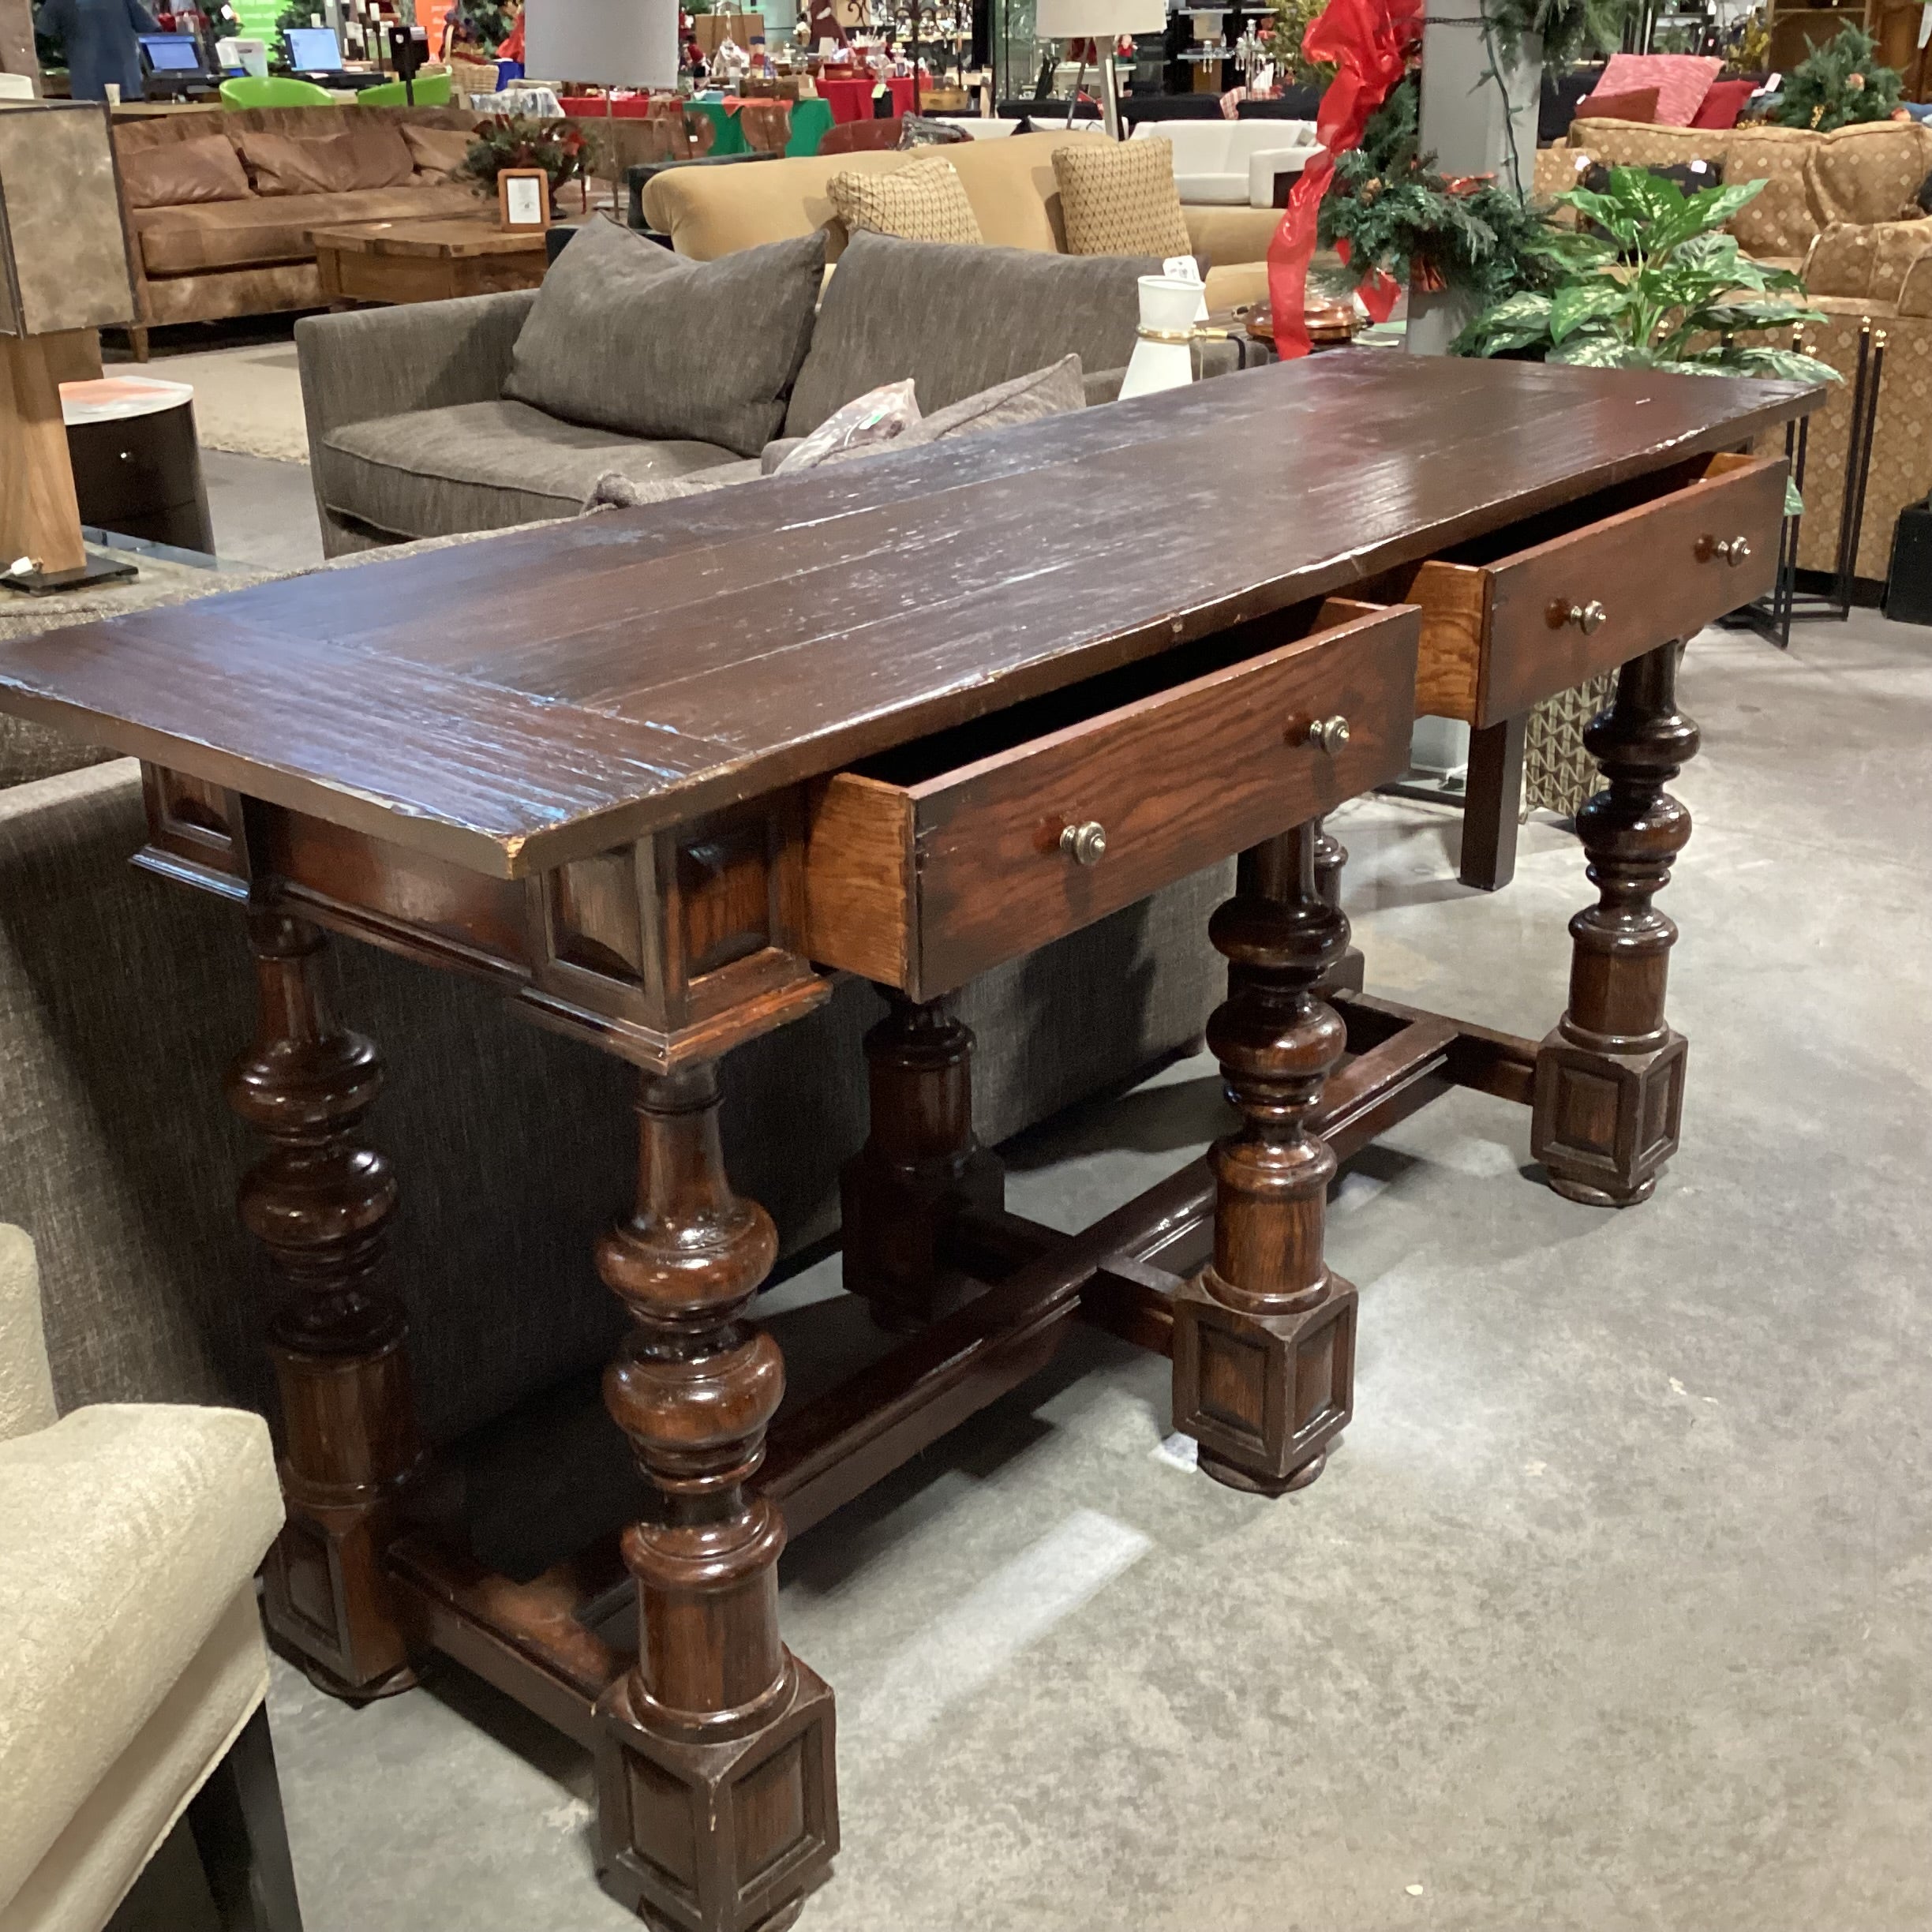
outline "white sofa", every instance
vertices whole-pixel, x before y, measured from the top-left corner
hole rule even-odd
[[[1182,204],[1246,206],[1264,209],[1274,206],[1276,175],[1300,173],[1319,148],[1313,122],[1275,120],[1217,120],[1142,122],[1131,138],[1166,140],[1172,146],[1174,177]]]
[[[1051,112],[1053,103],[1047,102],[1042,114],[1027,121],[1010,118],[987,118],[967,114],[943,114],[930,117],[934,119],[953,123],[964,129],[973,140],[987,140],[1009,137],[1030,124],[1035,131],[1104,133],[1104,127],[1099,121],[1082,118],[1063,126],[1065,105],[1062,102],[1058,116]]]
[[[223,1926],[257,1932],[301,1932],[264,1703],[268,1672],[253,1574],[282,1523],[283,1507],[268,1428],[259,1415],[223,1409],[159,1405],[84,1406],[56,1420],[32,1244],[20,1229],[0,1225],[0,1926],[7,1932],[98,1932],[185,1812]]]

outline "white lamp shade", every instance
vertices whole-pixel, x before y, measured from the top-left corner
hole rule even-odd
[[[1037,0],[1035,33],[1041,39],[1108,39],[1122,34],[1154,33],[1165,29],[1168,17],[1166,0]]]
[[[525,71],[533,77],[554,81],[584,81],[606,87],[668,88],[676,85],[679,62],[677,0],[526,0],[523,14],[526,37]]]

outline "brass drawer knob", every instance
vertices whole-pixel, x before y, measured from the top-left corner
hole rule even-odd
[[[1107,848],[1106,836],[1103,825],[1095,820],[1065,826],[1059,839],[1061,851],[1083,867],[1095,865],[1105,856]]]
[[[1728,540],[1713,540],[1709,542],[1709,554],[1734,568],[1747,561],[1752,554],[1751,546],[1745,537],[1740,535]]]
[[[1339,714],[1326,719],[1315,721],[1308,728],[1307,742],[1331,754],[1350,741],[1350,728],[1346,717]]]
[[[1565,613],[1564,622],[1587,636],[1598,630],[1607,620],[1608,613],[1601,601],[1592,600],[1582,605],[1571,605]]]

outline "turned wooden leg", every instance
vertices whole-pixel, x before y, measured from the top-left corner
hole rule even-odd
[[[403,1312],[397,1299],[372,1283],[399,1197],[390,1163],[354,1138],[383,1082],[382,1059],[373,1043],[335,1023],[319,994],[314,966],[325,941],[309,923],[257,908],[248,917],[259,983],[258,1035],[227,1074],[227,1097],[238,1115],[270,1140],[270,1151],[243,1180],[238,1200],[242,1222],[264,1245],[287,1297],[268,1327],[286,1436],[281,1472],[288,1519],[265,1567],[268,1622],[322,1687],[358,1700],[388,1694],[414,1683],[404,1631],[393,1608],[381,1562],[401,1496],[423,1459],[414,1417]]]
[[[1237,862],[1237,895],[1286,901],[1295,890],[1299,865],[1298,833],[1289,833],[1243,852]],[[1341,911],[1342,876],[1350,854],[1319,818],[1313,822],[1313,873],[1316,893],[1323,903],[1338,912]],[[1362,992],[1365,983],[1365,960],[1361,950],[1350,943],[1315,987],[1324,999]],[[1239,966],[1230,966],[1229,994],[1232,998],[1241,977]]]
[[[1485,890],[1497,890],[1509,883],[1514,875],[1522,812],[1522,772],[1528,717],[1526,713],[1471,732],[1464,807],[1459,874],[1462,883]]]
[[[1211,1018],[1207,1035],[1244,1124],[1211,1151],[1217,1189],[1214,1260],[1174,1297],[1174,1413],[1175,1428],[1197,1440],[1202,1469],[1232,1486],[1274,1496],[1313,1481],[1351,1415],[1357,1291],[1324,1264],[1325,1193],[1338,1166],[1331,1151],[1306,1125],[1346,1045],[1342,1023],[1315,989],[1344,955],[1350,932],[1346,916],[1320,897],[1314,868],[1317,831],[1312,823],[1287,836],[1294,871],[1269,893],[1239,893],[1213,915],[1209,936],[1236,972],[1230,999]]]
[[[889,1325],[906,1327],[930,1321],[950,1311],[940,1278],[945,1238],[963,1209],[998,1209],[1004,1206],[1004,1167],[998,1157],[980,1146],[973,1133],[971,1069],[975,1037],[939,1001],[919,1006],[889,990],[891,1010],[866,1036],[871,1112],[868,1140],[841,1173],[844,1286],[871,1301],[875,1313]]]
[[[637,1324],[605,1382],[606,1406],[626,1436],[654,1497],[649,1515],[624,1534],[623,1559],[638,1582],[638,1662],[600,1699],[597,1762],[601,1863],[606,1888],[653,1925],[691,1932],[773,1932],[793,1922],[803,1894],[826,1876],[837,1846],[833,1693],[784,1647],[778,1634],[777,1561],[786,1536],[779,1511],[745,1487],[763,1460],[766,1431],[783,1395],[784,1361],[771,1336],[740,1320],[777,1254],[776,1232],[764,1210],[732,1194],[719,1147],[716,1070],[709,1065],[642,1081],[638,1203],[599,1243],[597,1267]]]
[[[1668,960],[1677,928],[1652,902],[1691,833],[1690,812],[1663,788],[1699,748],[1698,728],[1676,707],[1676,678],[1680,646],[1673,642],[1623,666],[1612,706],[1586,726],[1583,740],[1608,781],[1578,812],[1578,829],[1601,900],[1571,920],[1573,957],[1567,1010],[1539,1049],[1534,1083],[1531,1150],[1559,1194],[1592,1204],[1623,1206],[1646,1199],[1677,1147],[1687,1043],[1665,1020]]]

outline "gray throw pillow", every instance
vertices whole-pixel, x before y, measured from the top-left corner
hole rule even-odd
[[[706,263],[681,257],[608,219],[588,223],[549,271],[517,341],[504,395],[564,421],[646,439],[706,440],[744,456],[754,455],[781,428],[792,385],[810,344],[825,260],[823,233],[750,249]]]
[[[913,377],[922,410],[935,410],[1074,354],[1085,369],[1101,372],[1125,366],[1137,341],[1140,275],[1159,272],[1159,261],[1132,257],[1072,256],[998,246],[917,242],[865,233],[853,235],[826,287],[809,353],[796,380],[783,432],[788,436],[809,434],[839,406],[885,382]]]
[[[891,441],[837,452],[825,459],[828,465],[1011,426],[1085,406],[1085,384],[1079,357],[1069,354],[1053,365],[995,385],[924,417]],[[803,439],[792,437],[769,444],[761,455],[762,474],[773,475],[780,462]]]

